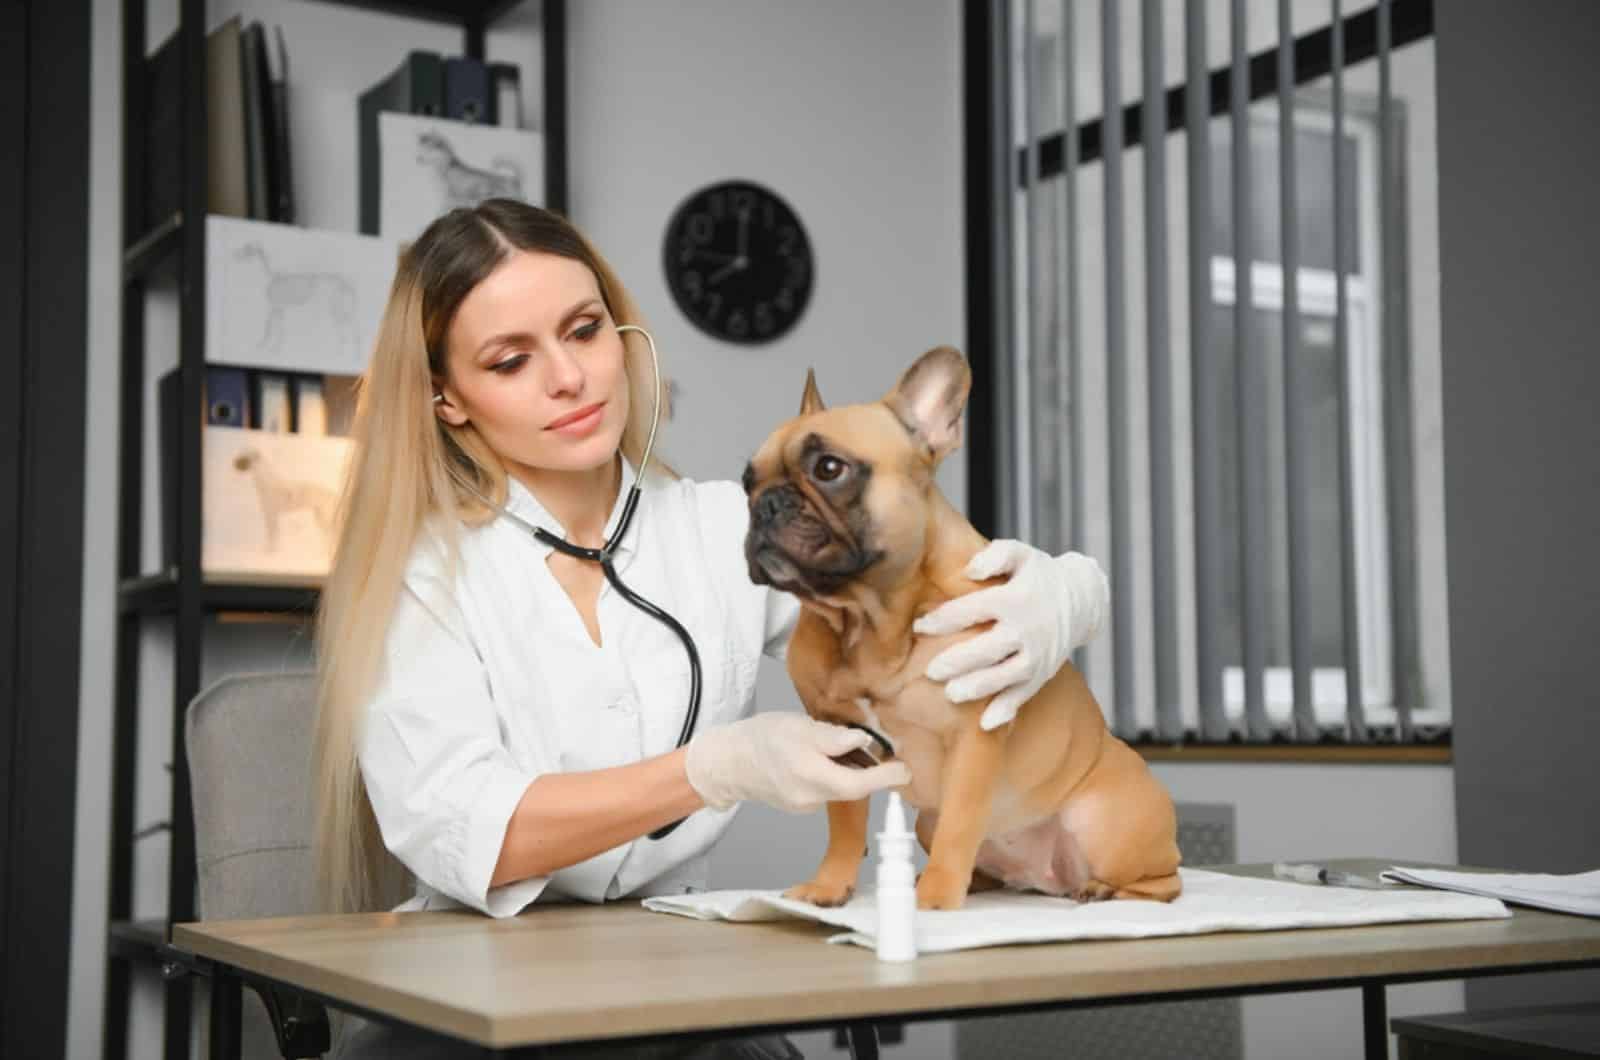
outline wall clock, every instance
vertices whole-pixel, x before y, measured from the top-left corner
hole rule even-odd
[[[773,341],[791,329],[804,311],[812,289],[814,267],[809,239],[796,213],[774,192],[750,182],[730,181],[711,185],[693,193],[678,207],[667,226],[663,246],[663,263],[668,286],[679,309],[700,329],[717,338],[736,343],[757,344]]]

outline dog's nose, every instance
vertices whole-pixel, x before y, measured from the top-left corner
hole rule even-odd
[[[759,496],[752,509],[752,524],[763,526],[779,522],[791,516],[800,506],[801,502],[791,487],[781,486],[768,489]]]

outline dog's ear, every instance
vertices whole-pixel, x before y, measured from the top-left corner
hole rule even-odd
[[[808,373],[799,414],[803,416],[818,412],[823,411],[825,406],[816,383],[814,369],[808,369]]]
[[[962,415],[970,392],[971,378],[969,366],[960,351],[950,346],[941,346],[928,351],[909,367],[884,400],[904,425],[923,446],[930,460],[936,463],[960,444],[962,437]]]

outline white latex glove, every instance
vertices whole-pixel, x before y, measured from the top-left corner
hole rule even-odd
[[[686,771],[690,784],[712,809],[725,809],[742,800],[755,799],[792,813],[810,812],[831,801],[856,801],[882,789],[910,784],[910,769],[899,760],[864,769],[837,764],[831,758],[873,743],[871,735],[859,729],[820,722],[800,713],[761,713],[736,722],[700,731],[687,746]]]
[[[994,695],[979,723],[986,730],[1012,722],[1018,711],[1068,659],[1073,651],[1097,635],[1109,609],[1109,583],[1097,561],[1074,551],[1057,558],[1016,540],[995,540],[972,559],[963,574],[977,582],[1010,572],[1007,582],[950,600],[916,621],[913,631],[925,635],[950,634],[987,620],[996,623],[986,632],[946,649],[931,660],[925,672],[929,679],[946,683],[946,696],[956,704]]]

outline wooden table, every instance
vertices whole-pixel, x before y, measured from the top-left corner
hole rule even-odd
[[[279,984],[339,1008],[477,1043],[491,1055],[511,1055],[521,1046],[576,1040],[643,1039],[699,1031],[795,1030],[879,1019],[916,1020],[1114,1003],[1346,988],[1363,990],[1366,1054],[1387,1057],[1385,986],[1396,983],[1600,966],[1600,920],[1513,907],[1512,919],[1220,934],[1122,941],[1019,945],[924,956],[909,964],[883,964],[866,948],[822,942],[833,929],[812,922],[703,923],[619,903],[607,906],[541,906],[504,921],[469,912],[390,913],[177,924],[171,942],[213,976],[212,1057],[238,1057],[240,981]],[[1328,864],[1372,874],[1397,861],[1361,859]],[[1269,865],[1207,868],[1267,877]]]

